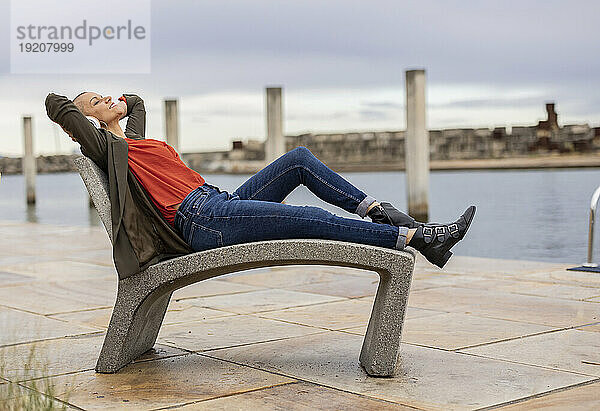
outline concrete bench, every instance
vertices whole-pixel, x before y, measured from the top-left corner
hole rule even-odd
[[[366,335],[361,350],[360,363],[370,376],[393,376],[398,358],[402,329],[414,265],[414,252],[411,248],[403,251],[340,241],[313,239],[287,239],[282,240],[262,241],[226,246],[173,258],[156,264],[133,276],[119,280],[117,297],[103,346],[96,367],[97,372],[114,373],[153,347],[173,292],[178,289],[197,282],[233,272],[262,267],[290,265],[324,265],[350,267],[374,271],[379,274],[380,280]],[[107,175],[91,160],[82,155],[74,161],[112,242],[110,206]]]

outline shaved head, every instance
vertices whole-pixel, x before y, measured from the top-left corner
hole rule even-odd
[[[88,115],[87,108],[89,106],[84,103],[90,99],[90,98],[85,99],[86,95],[91,94],[89,95],[94,95],[97,93],[94,93],[85,91],[79,94],[72,100],[75,105],[84,115]]]

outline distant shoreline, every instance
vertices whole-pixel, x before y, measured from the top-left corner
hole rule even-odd
[[[536,156],[490,159],[472,159],[450,160],[442,160],[430,161],[430,170],[435,171],[488,170],[534,169],[577,168],[600,168],[600,155],[591,155]],[[404,165],[388,164],[371,165],[353,164],[330,164],[330,168],[340,171],[404,171]]]
[[[564,168],[595,168],[600,167],[600,155],[578,155],[576,156],[548,156],[515,158],[497,159],[473,160],[461,160],[435,161],[431,163],[431,168],[437,170],[451,170],[460,169],[464,170],[477,169],[489,170],[500,169],[541,169]]]
[[[499,170],[546,169],[571,168],[600,168],[600,155],[593,154],[581,155],[556,155],[485,159],[437,160],[430,162],[430,170],[435,171]],[[328,167],[339,172],[371,172],[394,171],[404,171],[404,163],[383,162],[375,164],[355,163],[345,163],[327,162]],[[198,173],[211,174],[254,174],[267,165],[261,161],[237,161],[233,165],[231,170],[213,169],[195,169]],[[38,174],[46,174],[77,171],[72,162],[71,156],[56,156],[63,158],[53,164],[51,169],[45,170],[38,170]],[[21,175],[20,167],[11,167],[5,170],[0,160],[0,172],[4,175]],[[46,156],[47,161],[54,156]],[[12,160],[20,161],[20,157]]]

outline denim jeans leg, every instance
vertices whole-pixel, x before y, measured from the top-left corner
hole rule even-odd
[[[360,190],[328,167],[316,157],[306,147],[300,146],[281,156],[250,178],[232,193],[243,200],[259,200],[280,203],[301,183],[317,196],[328,203],[335,205],[351,213],[356,213],[364,219],[367,207],[376,200]]]
[[[180,214],[185,215],[191,220],[183,234],[186,240],[194,250],[199,251],[229,245],[266,240],[311,238],[326,239],[365,244],[401,250],[406,246],[406,228],[341,217],[319,207],[307,206],[297,206],[258,200],[242,200],[225,192],[219,193],[211,188],[208,195],[198,196],[195,202],[199,204],[194,209],[194,202],[184,204]]]

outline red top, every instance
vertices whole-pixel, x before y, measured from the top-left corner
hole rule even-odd
[[[128,144],[128,162],[129,168],[149,194],[154,204],[169,223],[173,226],[176,211],[172,206],[181,203],[186,196],[194,189],[206,183],[201,175],[186,166],[173,148],[164,142],[152,139],[144,139],[140,140],[125,138]]]

